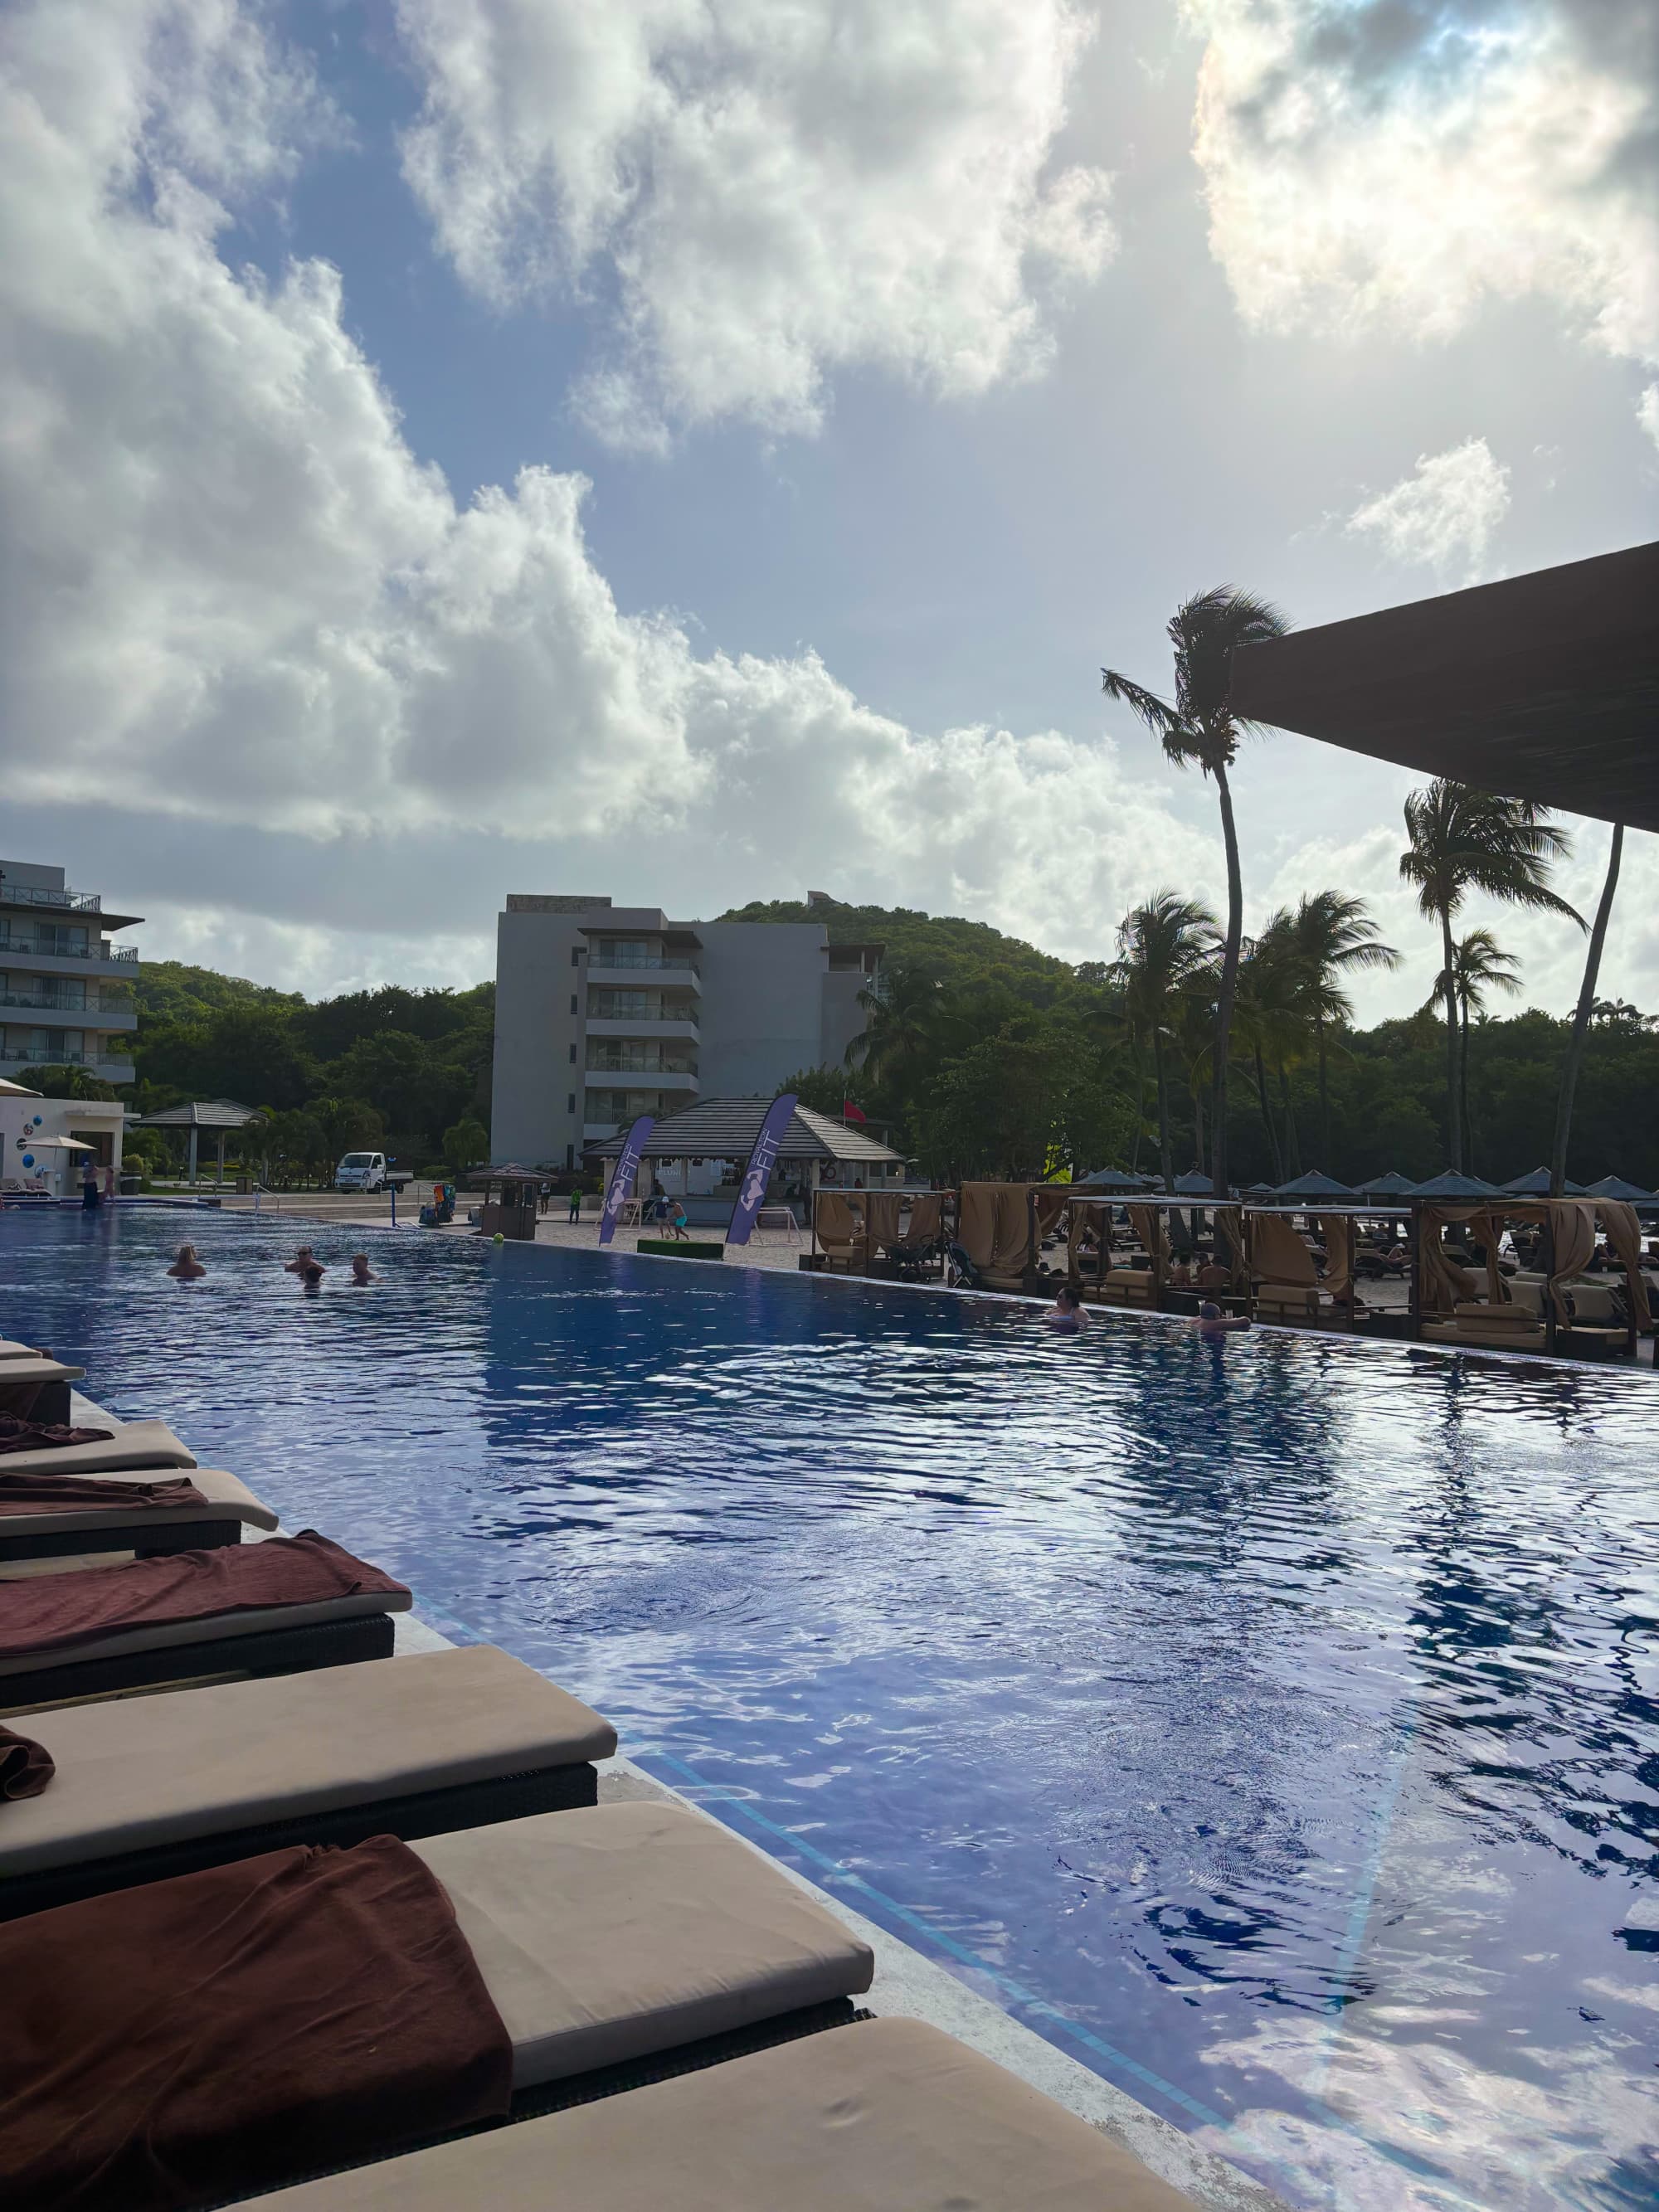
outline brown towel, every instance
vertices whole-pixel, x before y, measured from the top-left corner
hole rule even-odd
[[[0,1465],[0,1516],[95,1509],[207,1508],[208,1499],[185,1474],[148,1482],[40,1472],[8,1473]]]
[[[393,2154],[416,2140],[505,2115],[511,2096],[512,2045],[441,1884],[403,1842],[380,1836],[348,1851],[298,1847],[43,1911],[0,1927],[0,2170],[9,2212],[158,2212],[272,2190],[318,2169]]]
[[[94,1429],[70,1427],[56,1424],[37,1424],[0,1414],[0,1454],[50,1449],[112,1440],[114,1431]]]
[[[188,1552],[106,1567],[0,1583],[0,1656],[9,1657],[53,1651],[128,1628],[206,1619],[250,1610],[315,1603],[363,1592],[407,1596],[405,1587],[310,1529],[293,1538]]]
[[[55,1762],[42,1745],[0,1724],[0,1800],[16,1800],[41,1795],[55,1774]]]

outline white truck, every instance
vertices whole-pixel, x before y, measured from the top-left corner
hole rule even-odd
[[[337,1166],[334,1186],[337,1191],[377,1194],[385,1190],[392,1180],[386,1155],[380,1152],[358,1151],[345,1154]]]

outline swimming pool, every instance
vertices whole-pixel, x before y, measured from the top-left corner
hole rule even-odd
[[[410,1580],[431,1619],[509,1647],[611,1714],[632,1754],[1279,2191],[1311,2207],[1632,2207],[1659,2202],[1659,1613],[1655,1382],[1270,1331],[1208,1346],[1176,1324],[1125,1316],[1057,1340],[1008,1304],[749,1271],[382,1233],[368,1292],[343,1281],[352,1232],[228,1215],[0,1213],[0,1333],[29,1336],[88,1366],[88,1389],[117,1413],[166,1415],[199,1453],[252,1480],[292,1526],[316,1524]],[[278,1266],[303,1234],[332,1265],[323,1294],[307,1298]],[[165,1280],[167,1254],[193,1235],[210,1274],[189,1290]]]

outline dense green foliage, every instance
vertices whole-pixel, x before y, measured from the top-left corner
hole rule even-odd
[[[410,1166],[431,1166],[445,1157],[446,1134],[470,1120],[475,1130],[488,1122],[495,986],[487,982],[465,992],[386,986],[318,1002],[179,963],[157,963],[141,968],[135,994],[139,1017],[131,1101],[147,1113],[191,1099],[228,1098],[260,1110],[264,1118],[257,1151],[276,1177],[325,1176],[343,1151],[359,1147],[385,1148]]]

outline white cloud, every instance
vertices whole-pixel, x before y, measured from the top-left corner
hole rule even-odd
[[[1438,455],[1419,456],[1413,473],[1355,509],[1346,524],[1348,534],[1372,537],[1389,559],[1400,564],[1428,566],[1443,577],[1455,571],[1472,583],[1485,572],[1492,535],[1505,516],[1510,504],[1509,470],[1496,460],[1484,438],[1473,438]]]
[[[583,540],[583,479],[532,467],[465,507],[410,449],[375,371],[343,326],[339,277],[322,263],[298,262],[275,284],[230,266],[222,250],[232,196],[289,173],[299,135],[319,125],[301,73],[220,0],[150,0],[147,7],[40,0],[9,16],[0,122],[0,221],[11,248],[0,268],[0,514],[13,583],[0,609],[0,769],[9,800],[83,800],[316,838],[478,832],[544,843],[526,878],[591,881],[652,830],[708,857],[710,880],[796,888],[831,865],[839,889],[976,913],[1078,956],[1097,951],[1110,920],[1152,880],[1214,881],[1214,844],[1176,822],[1159,790],[1127,779],[1108,745],[974,726],[930,738],[863,706],[809,651],[786,661],[696,652],[679,620],[621,611]]]
[[[464,280],[501,306],[560,287],[615,300],[615,347],[579,392],[577,407],[593,432],[621,447],[659,448],[672,426],[744,416],[775,431],[811,431],[822,418],[826,374],[852,364],[896,371],[945,396],[968,396],[1042,369],[1052,348],[1042,307],[1056,285],[1093,278],[1113,251],[1103,173],[1053,165],[1070,82],[1093,25],[1073,0],[613,0],[603,9],[546,5],[546,0],[398,0],[398,21],[427,88],[423,113],[404,140],[405,173]]]
[[[1638,401],[1637,410],[1638,422],[1648,436],[1659,447],[1659,381],[1646,386]]]
[[[1659,130],[1650,27],[1641,8],[1571,7],[1564,0],[1522,0],[1503,14],[1469,0],[1432,9],[1402,0],[1185,0],[1188,17],[1206,37],[1195,120],[1195,152],[1205,174],[1212,245],[1247,319],[1270,328],[1308,327],[1351,335],[1377,326],[1437,338],[1462,328],[1483,302],[1535,297],[1549,301],[1612,356],[1659,360]]]

